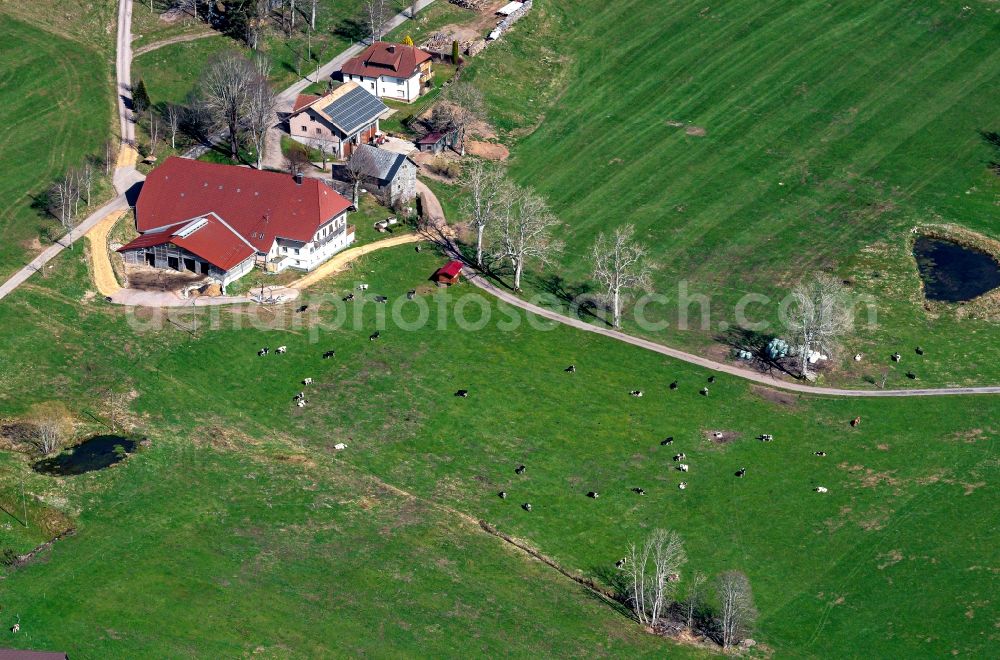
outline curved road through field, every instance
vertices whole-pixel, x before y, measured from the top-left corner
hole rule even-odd
[[[786,381],[763,374],[716,361],[612,329],[594,325],[530,303],[500,288],[467,265],[462,271],[470,283],[508,304],[536,315],[583,331],[597,334],[647,350],[721,373],[727,374],[769,387],[805,394],[845,397],[902,397],[1000,394],[1000,386],[914,389],[860,390],[812,386],[797,382]],[[428,219],[443,237],[445,231],[445,219],[441,205],[432,191],[418,180],[417,188]],[[453,257],[461,260],[458,249],[447,239],[443,239],[446,249]]]

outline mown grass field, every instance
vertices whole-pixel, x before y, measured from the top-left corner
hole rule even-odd
[[[658,335],[669,342],[703,350],[714,342],[721,322],[733,326],[735,304],[745,293],[760,293],[779,301],[796,282],[821,269],[853,281],[855,292],[874,294],[880,303],[878,325],[859,329],[843,351],[845,357],[859,351],[879,357],[878,366],[841,363],[834,379],[860,384],[864,376],[880,374],[884,355],[931,343],[940,362],[918,373],[923,384],[996,382],[1000,377],[996,323],[972,319],[956,308],[941,314],[925,312],[909,244],[909,228],[927,222],[955,223],[998,238],[1000,180],[987,166],[997,155],[980,133],[994,131],[1000,79],[1000,18],[993,3],[902,2],[732,2],[712,7],[674,1],[610,3],[588,0],[571,4],[543,2],[509,36],[472,63],[465,76],[487,91],[492,117],[513,147],[512,175],[542,191],[565,224],[566,253],[557,271],[571,291],[588,290],[590,246],[598,233],[625,223],[634,223],[660,265],[656,289],[672,298],[662,313],[672,326]],[[711,297],[713,317],[709,326],[677,329],[678,284]],[[776,306],[751,305],[751,320],[767,320],[778,333]],[[550,272],[534,281],[535,290],[554,289]]]
[[[0,12],[0,38],[7,46],[0,67],[0,160],[4,165],[4,175],[0,181],[0,279],[4,279],[65,231],[38,207],[39,199],[50,185],[70,167],[81,167],[87,155],[99,155],[110,125],[111,109],[111,83],[100,53]]]
[[[743,570],[750,576],[762,615],[755,637],[785,655],[984,655],[995,642],[997,409],[990,397],[865,401],[777,396],[725,377],[698,395],[707,372],[561,327],[497,329],[511,313],[490,301],[461,303],[473,324],[487,308],[492,318],[480,330],[462,330],[454,324],[455,301],[443,301],[447,328],[437,330],[438,302],[428,299],[432,328],[404,330],[389,318],[379,340],[368,339],[387,307],[368,303],[355,330],[331,328],[340,297],[362,280],[394,301],[411,287],[426,301],[435,291],[424,285],[441,258],[411,246],[375,253],[313,293],[330,295],[310,301],[310,315],[289,314],[283,329],[254,329],[249,311],[221,310],[214,328],[203,316],[195,337],[182,317],[160,331],[134,332],[122,310],[81,300],[88,285],[71,255],[47,281],[36,281],[0,306],[7,346],[0,407],[8,416],[54,396],[106,418],[108,388],[127,394],[134,421],[155,440],[123,467],[57,484],[33,475],[29,488],[65,498],[79,513],[81,533],[60,545],[48,561],[23,569],[7,580],[9,602],[46,633],[45,644],[74,638],[85,650],[205,649],[226,653],[249,630],[254,645],[299,651],[310,647],[297,620],[282,633],[261,633],[273,617],[317,622],[319,602],[351,603],[338,648],[372,647],[361,634],[379,618],[386,588],[404,590],[404,600],[446,591],[467,605],[456,610],[483,617],[480,578],[505,604],[527,607],[526,594],[494,576],[514,569],[488,553],[475,529],[463,530],[432,511],[394,536],[381,561],[398,563],[396,571],[361,566],[369,552],[383,553],[377,536],[398,528],[403,503],[355,507],[371,478],[411,492],[431,510],[444,506],[486,520],[585,575],[613,582],[613,561],[653,526],[682,532],[691,556],[688,570]],[[498,618],[478,640],[484,652],[526,653],[548,635],[555,655],[581,647],[563,646],[568,631],[587,629],[604,640],[610,629],[624,637],[586,654],[622,654],[625,644],[650,649],[610,610],[579,610],[575,601],[544,612],[545,629],[523,635],[518,618]],[[414,630],[459,625],[450,612],[453,604],[381,627],[392,648],[407,651],[427,641]],[[127,579],[149,584],[156,597],[155,628],[131,611]],[[425,536],[454,566],[460,585],[438,588]],[[80,588],[56,607],[40,595],[93,570],[93,592]],[[670,454],[686,452],[691,467],[683,493]],[[311,405],[299,410],[290,402],[304,376],[317,381],[307,390]],[[739,433],[734,442],[718,446],[703,436],[714,429]],[[260,359],[257,348],[287,344],[288,354]],[[399,308],[404,326],[418,317],[415,303]],[[434,647],[446,656],[468,647],[456,641]],[[66,637],[57,637],[55,619],[72,621]],[[117,564],[113,548],[133,549]],[[755,440],[757,433],[774,433],[774,443]],[[333,348],[338,357],[324,362],[321,352]],[[817,484],[831,489],[825,496],[811,492]],[[862,426],[851,430],[849,420],[860,415]]]

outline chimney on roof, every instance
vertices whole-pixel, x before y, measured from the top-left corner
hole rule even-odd
[[[294,179],[296,184],[301,185],[303,181],[303,176],[302,172],[296,172],[294,175]]]
[[[390,53],[395,53],[396,49],[396,47],[394,44],[387,46],[387,51]]]

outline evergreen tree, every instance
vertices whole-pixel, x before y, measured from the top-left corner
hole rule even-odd
[[[133,96],[132,98],[133,108],[139,115],[151,106],[151,102],[144,82],[141,78],[133,90]]]

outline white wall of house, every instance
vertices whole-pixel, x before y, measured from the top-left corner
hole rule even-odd
[[[347,213],[343,212],[320,227],[311,240],[306,243],[278,237],[268,254],[268,261],[281,260],[279,269],[290,268],[307,271],[313,270],[332,256],[352,243],[354,239],[354,234],[347,235]]]
[[[255,255],[252,255],[240,263],[226,272],[222,279],[222,285],[224,289],[229,284],[234,282],[253,270],[255,263]]]
[[[399,78],[384,76],[374,78],[351,74],[345,76],[346,81],[354,81],[359,83],[367,90],[380,97],[412,102],[420,96],[420,75],[419,71],[409,78]]]

